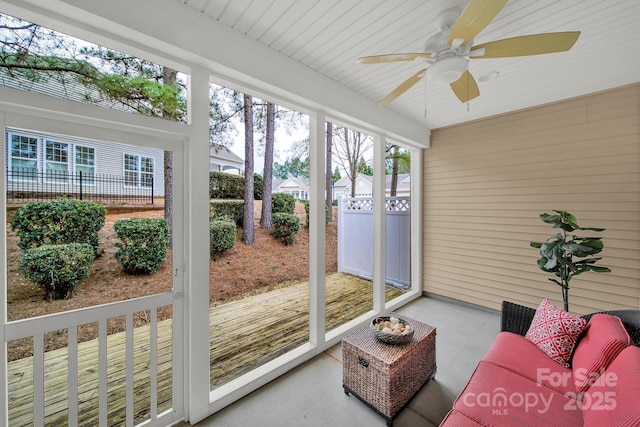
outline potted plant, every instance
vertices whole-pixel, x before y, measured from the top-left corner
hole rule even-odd
[[[531,246],[539,249],[540,258],[537,262],[538,266],[545,272],[553,273],[556,277],[547,279],[561,287],[565,311],[568,311],[568,296],[571,279],[576,276],[585,272],[590,271],[601,273],[610,272],[611,268],[594,265],[600,258],[592,256],[601,252],[604,246],[601,237],[580,237],[573,233],[577,230],[599,232],[605,231],[601,228],[590,228],[580,227],[575,216],[568,212],[554,210],[555,215],[544,213],[540,215],[541,220],[552,225],[554,229],[562,229],[559,233],[552,235],[544,243],[530,242]]]

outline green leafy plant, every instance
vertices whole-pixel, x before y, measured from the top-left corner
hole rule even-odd
[[[230,220],[221,219],[217,220],[210,221],[210,255],[215,258],[219,254],[230,249],[235,245],[236,239],[236,225]]]
[[[306,220],[306,227],[310,227],[310,215],[309,206],[310,201],[306,200],[302,202],[305,208]],[[328,224],[329,220],[329,210],[327,205],[325,203],[325,225]]]
[[[289,194],[283,193],[274,193],[272,196],[272,214],[281,213],[294,214],[296,201],[295,197]]]
[[[232,221],[238,226],[242,227],[244,219],[244,201],[240,200],[233,200],[229,201],[210,201],[210,220],[227,219]]]
[[[300,221],[296,215],[280,212],[278,213],[274,213],[272,217],[273,233],[274,237],[283,241],[287,245],[293,244],[293,235],[299,231]]]
[[[169,231],[166,219],[162,218],[134,218],[118,220],[114,224],[114,230],[123,243],[116,243],[117,250],[114,257],[120,262],[126,272],[130,274],[146,274],[155,273],[166,257],[168,250],[168,241]]]
[[[211,171],[209,179],[209,190],[211,199],[243,199],[245,190],[244,187],[244,176],[231,174],[223,172]],[[258,174],[254,174],[254,200],[262,200],[263,182],[262,176]]]
[[[90,274],[91,264],[95,257],[93,248],[90,244],[73,243],[57,245],[44,245],[27,249],[21,258],[20,262],[23,273],[35,284],[44,289],[45,293],[45,299],[65,299],[71,296],[75,285]]]
[[[544,222],[552,225],[554,229],[561,229],[562,231],[549,237],[545,242],[530,242],[531,246],[539,249],[540,258],[537,263],[540,269],[546,272],[552,273],[557,277],[547,279],[561,287],[565,311],[568,311],[568,297],[571,279],[576,276],[588,271],[592,271],[600,273],[611,272],[611,268],[595,265],[601,258],[592,256],[601,252],[604,247],[601,237],[580,237],[573,233],[577,230],[599,232],[605,231],[601,228],[590,228],[580,227],[575,216],[568,212],[554,210],[555,215],[544,213],[540,215],[540,219]]]
[[[96,255],[99,253],[99,237],[98,232],[105,225],[106,211],[104,206],[94,202],[62,198],[51,201],[28,203],[16,211],[11,218],[11,225],[19,238],[18,246],[24,251],[31,248],[43,245],[53,245],[75,243],[87,243],[92,246]]]

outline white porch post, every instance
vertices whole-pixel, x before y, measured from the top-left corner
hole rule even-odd
[[[325,142],[325,125],[326,119],[324,113],[318,111],[310,117],[310,201],[309,205],[310,219],[309,235],[310,239],[309,269],[310,281],[310,305],[309,309],[310,329],[310,342],[314,347],[323,344],[325,339],[326,298],[325,285],[325,272],[326,242],[324,204]]]
[[[385,269],[386,263],[386,220],[385,216],[386,212],[385,185],[386,180],[385,173],[385,144],[386,136],[383,134],[374,135],[374,172],[373,195],[373,206],[374,226],[372,231],[374,235],[373,283],[373,310],[378,313],[384,309],[385,305],[385,294],[384,290],[386,273]]]
[[[0,328],[0,341],[3,345],[0,354],[0,425],[9,425],[8,420],[8,411],[7,364],[5,337],[5,324],[7,320],[6,305],[6,290],[2,289],[0,293],[0,317],[2,321],[2,328]],[[6,176],[4,172],[8,166],[5,163],[7,145],[5,127],[5,116],[4,112],[0,112],[0,127],[2,135],[0,135],[1,146],[0,148],[2,169],[3,173],[0,176],[0,193],[4,201],[6,201],[6,184],[5,180]],[[6,209],[0,209],[0,221],[2,225],[0,229],[0,256],[2,259],[0,262],[0,277],[6,278],[6,229],[7,225],[6,216]]]
[[[186,340],[185,351],[185,379],[186,418],[192,423],[198,422],[208,416],[209,392],[210,385],[209,376],[209,200],[209,74],[204,70],[192,69],[189,83],[190,101],[188,113],[190,129],[190,135],[185,154],[186,168],[185,192],[186,196],[185,217],[186,221],[185,242],[186,251],[185,298],[185,310],[186,314],[185,331]]]
[[[411,191],[410,195],[411,205],[411,269],[411,289],[416,292],[421,291],[422,287],[422,243],[423,236],[422,219],[422,185],[423,167],[422,154],[423,150],[422,149],[411,149],[411,180],[410,185]]]

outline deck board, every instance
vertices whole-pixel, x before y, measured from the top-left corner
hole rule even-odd
[[[212,389],[222,385],[308,341],[309,282],[306,281],[211,307],[210,315],[210,376]],[[341,273],[334,273],[326,277],[326,329],[330,330],[372,309],[372,285],[370,281]],[[98,425],[98,339],[78,344],[78,425]],[[65,425],[68,416],[67,359],[67,347],[45,353],[45,419],[47,425]],[[33,424],[33,358],[29,357],[8,363],[8,390],[10,426],[28,426]],[[108,394],[108,425],[123,424],[125,415],[125,333],[121,332],[107,336]],[[150,367],[149,324],[134,329],[134,412],[137,424],[148,418],[150,398],[149,394]],[[158,413],[171,408],[172,354],[172,320],[157,321],[158,339],[157,357],[158,369]],[[390,300],[402,294],[398,289],[386,287],[386,299]]]

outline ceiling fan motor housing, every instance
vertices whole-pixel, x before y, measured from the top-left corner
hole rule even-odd
[[[437,83],[444,83],[448,84],[458,80],[467,69],[468,63],[464,57],[458,56],[452,53],[450,56],[442,56],[427,69],[426,77],[430,80]]]

